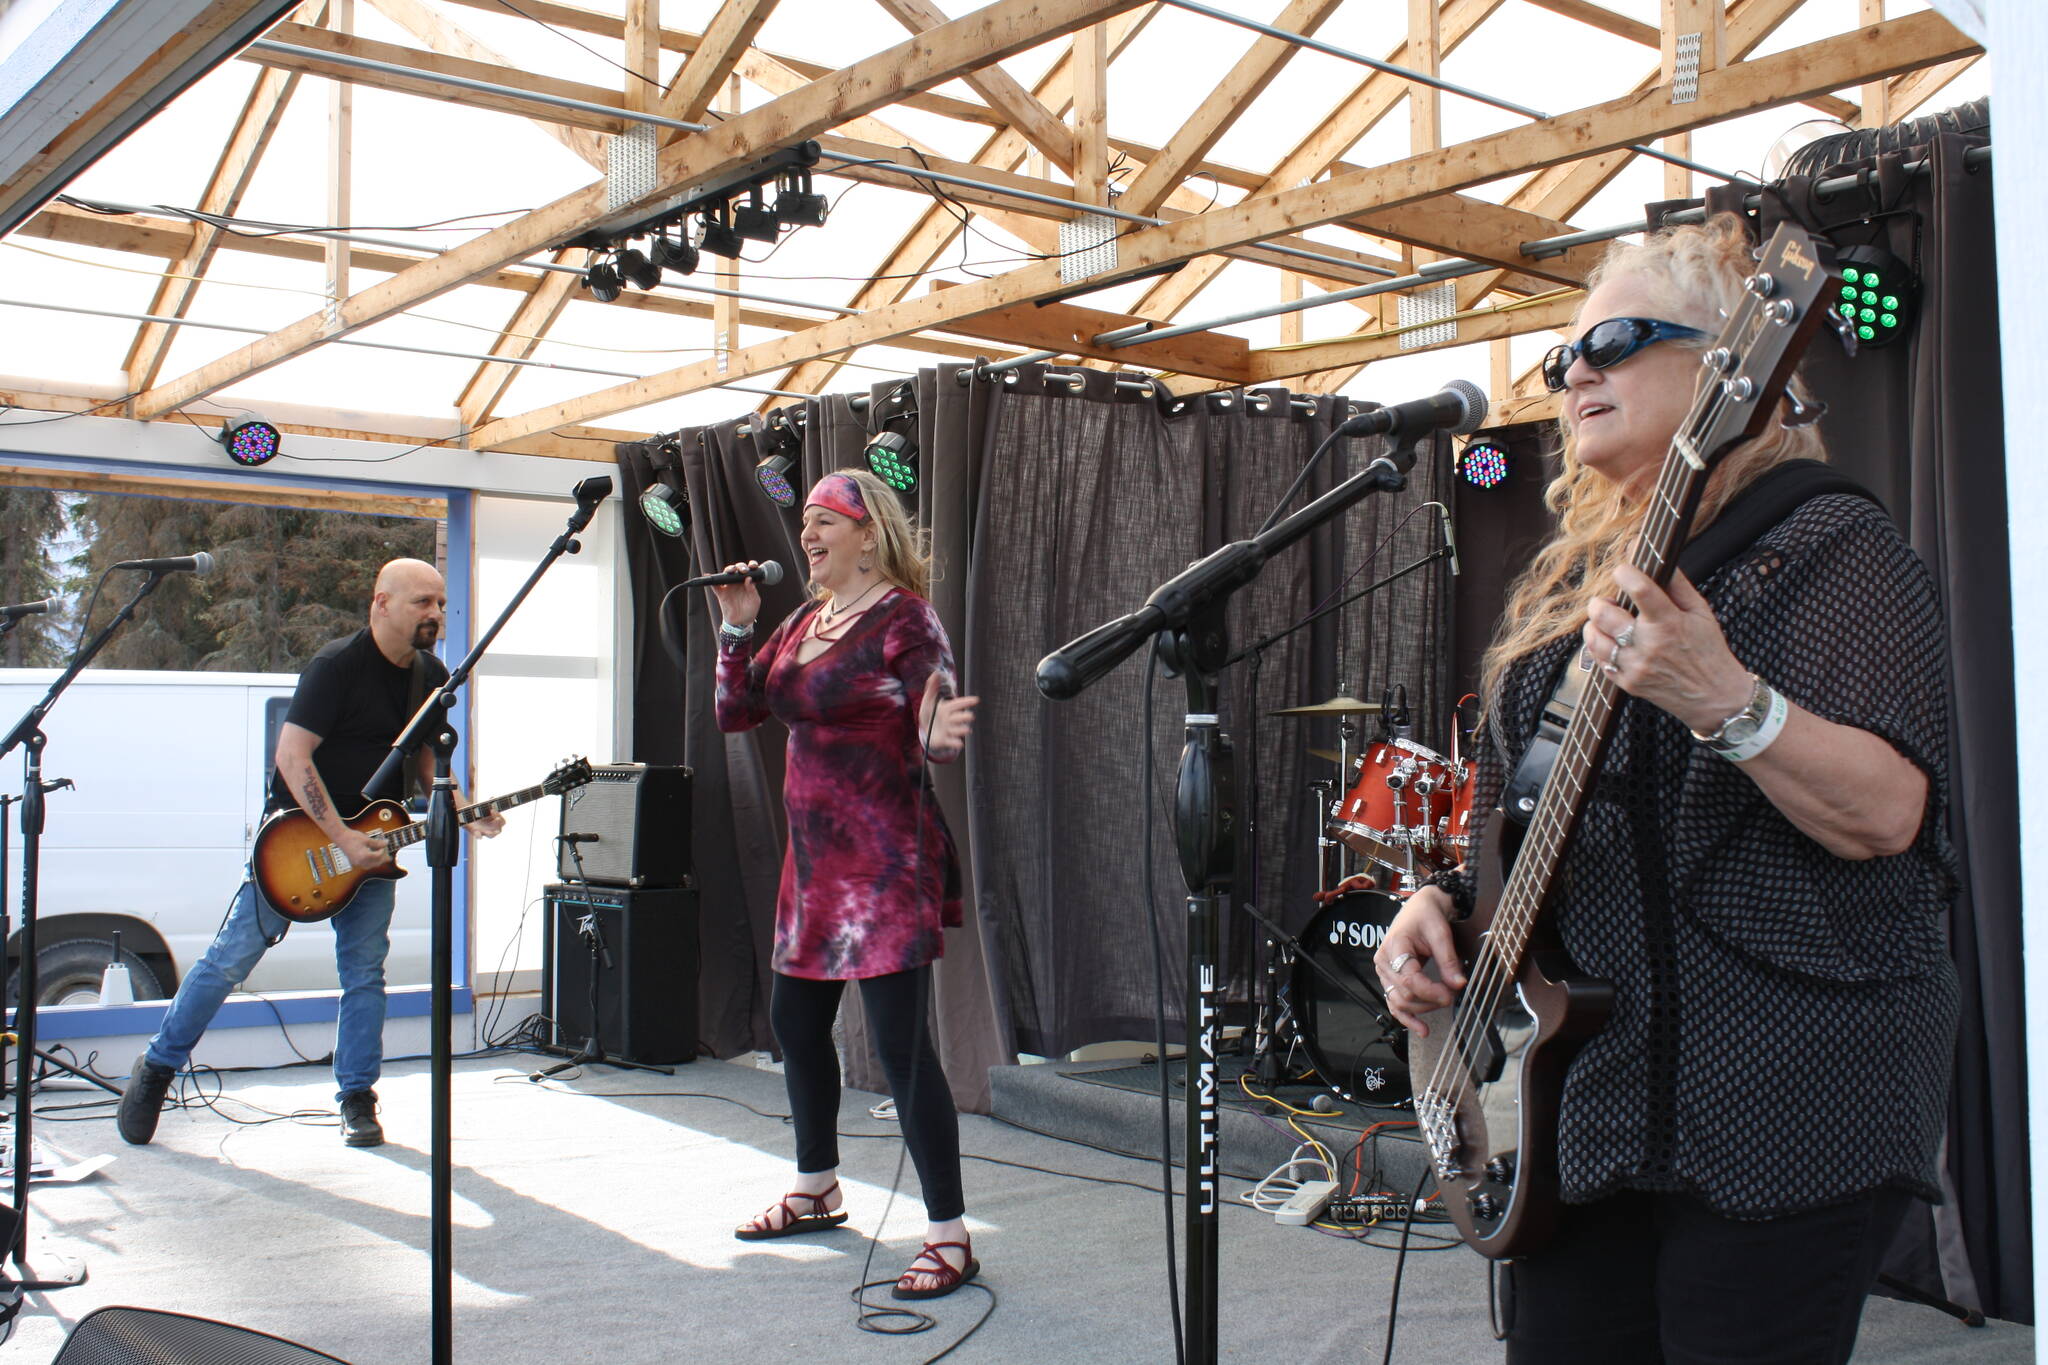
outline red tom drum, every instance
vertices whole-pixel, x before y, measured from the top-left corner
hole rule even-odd
[[[1408,740],[1398,739],[1374,743],[1354,763],[1352,786],[1333,807],[1326,833],[1374,863],[1417,877],[1456,863],[1461,856],[1442,846],[1441,835],[1450,830],[1454,792],[1460,778],[1452,763],[1430,749]]]

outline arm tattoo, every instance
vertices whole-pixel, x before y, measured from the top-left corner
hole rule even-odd
[[[318,823],[329,811],[323,784],[315,768],[309,762],[304,770],[303,781],[306,813]]]

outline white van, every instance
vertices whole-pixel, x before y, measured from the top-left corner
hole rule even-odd
[[[138,1000],[166,997],[208,947],[241,882],[264,805],[277,737],[297,681],[295,675],[88,669],[75,678],[45,720],[44,782],[69,778],[76,786],[49,793],[41,849],[37,928],[40,1003],[95,1004],[116,931]],[[335,989],[332,929],[325,923],[295,926],[255,969],[244,989],[257,992]],[[395,987],[429,980],[429,880],[421,853],[402,859],[415,874],[400,882],[386,979]],[[0,669],[0,734],[41,699],[60,673],[46,669]],[[18,805],[7,809],[10,996],[20,948],[21,841]],[[20,792],[20,750],[0,769],[0,790]]]

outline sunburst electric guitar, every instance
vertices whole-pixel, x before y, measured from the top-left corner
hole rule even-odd
[[[1565,1071],[1573,1055],[1605,1022],[1613,999],[1610,984],[1576,975],[1557,942],[1544,908],[1623,697],[1609,677],[1595,670],[1590,677],[1508,874],[1502,871],[1502,812],[1493,811],[1483,846],[1474,914],[1452,927],[1468,982],[1455,1004],[1423,1016],[1429,1034],[1409,1040],[1415,1108],[1446,1206],[1466,1243],[1488,1257],[1511,1257],[1534,1249],[1550,1235],[1559,1201],[1555,1132]],[[1668,583],[1714,461],[1763,429],[1804,346],[1825,316],[1819,297],[1832,280],[1810,235],[1788,223],[1775,232],[1716,344],[1703,358],[1707,373],[1663,464],[1633,563],[1660,586]]]
[[[251,859],[256,882],[270,906],[287,919],[301,924],[326,920],[346,908],[367,880],[393,880],[407,875],[393,860],[371,868],[357,868],[309,815],[297,810],[273,813],[258,829]],[[541,784],[459,809],[455,818],[460,825],[579,787],[594,780],[589,761],[580,758],[561,764]],[[399,803],[382,800],[372,803],[346,823],[361,834],[378,836],[394,856],[400,849],[426,837],[427,821],[410,821]]]

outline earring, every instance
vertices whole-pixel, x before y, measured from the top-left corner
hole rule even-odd
[[[872,561],[873,553],[871,547],[864,549],[858,564],[858,571],[863,574],[871,572],[873,567]]]

